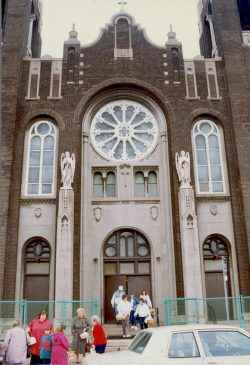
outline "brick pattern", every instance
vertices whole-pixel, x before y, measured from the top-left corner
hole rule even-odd
[[[214,98],[218,97],[217,93],[216,84],[216,80],[215,75],[208,75],[208,85],[210,92],[210,97],[213,98]]]
[[[60,74],[53,74],[52,79],[52,97],[54,97],[55,98],[60,96]]]
[[[194,75],[187,75],[187,83],[188,93],[188,97],[193,98],[197,97],[196,96],[195,87],[195,82]]]
[[[37,95],[38,83],[38,75],[36,74],[32,74],[31,77],[30,88],[30,92],[29,94],[30,98],[35,98],[39,95]]]

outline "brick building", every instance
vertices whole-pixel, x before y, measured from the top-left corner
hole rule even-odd
[[[114,15],[97,40],[89,45],[80,45],[75,28],[70,31],[68,40],[64,44],[63,59],[54,59],[47,55],[41,57],[40,16],[40,2],[36,0],[8,0],[3,2],[2,117],[1,168],[0,297],[7,300],[20,299],[40,300],[55,299],[98,299],[105,313],[106,322],[112,320],[113,313],[110,306],[110,297],[117,286],[121,285],[137,294],[144,287],[150,291],[154,305],[162,309],[162,298],[190,296],[216,297],[225,296],[224,278],[227,273],[226,289],[229,295],[250,295],[249,265],[250,235],[250,61],[250,1],[232,0],[200,0],[198,5],[201,55],[191,59],[184,59],[181,45],[172,29],[168,34],[165,47],[155,46],[131,16],[123,11]]]

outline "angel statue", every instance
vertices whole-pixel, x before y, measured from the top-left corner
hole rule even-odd
[[[180,156],[177,152],[175,156],[175,157],[177,173],[178,173],[179,180],[181,183],[181,187],[190,187],[191,180],[190,177],[190,157],[189,152],[181,151]]]
[[[72,184],[74,179],[75,165],[75,155],[73,152],[70,158],[70,154],[67,150],[67,152],[61,154],[61,173],[62,177],[61,181],[63,184],[63,189],[72,189],[71,184]]]

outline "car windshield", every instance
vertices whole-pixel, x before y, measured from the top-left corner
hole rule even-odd
[[[225,330],[223,331],[199,331],[199,334],[204,350],[206,356],[239,356],[250,355],[250,338],[243,334],[238,331],[233,331]]]
[[[148,343],[152,335],[152,333],[148,332],[139,332],[132,342],[128,348],[129,350],[137,353],[142,354]]]

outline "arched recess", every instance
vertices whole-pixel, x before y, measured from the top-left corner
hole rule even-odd
[[[23,256],[24,274],[23,297],[24,299],[34,301],[38,301],[49,300],[50,269],[51,255],[51,249],[49,243],[44,239],[40,237],[34,237],[27,242],[24,246]]]
[[[110,301],[115,290],[117,290],[119,285],[123,286],[125,292],[129,294],[132,292],[138,297],[141,290],[145,288],[151,295],[151,251],[149,243],[145,236],[138,231],[130,228],[122,228],[109,235],[104,244],[103,249],[104,296],[105,316],[105,321],[111,323],[115,321],[114,311],[111,306]]]
[[[211,235],[204,241],[203,248],[203,255],[205,272],[206,290],[206,297],[225,297],[225,292],[223,278],[223,259],[225,263],[224,266],[224,276],[227,270],[227,295],[231,295],[230,274],[231,259],[230,254],[230,247],[229,243],[226,238],[220,235]]]
[[[232,272],[231,267],[231,254],[230,245],[227,239],[223,236],[214,234],[206,238],[203,245],[203,255],[205,275],[206,298],[223,298],[232,296],[232,290],[230,274]],[[215,321],[229,319],[233,311],[232,303],[223,299],[221,300],[214,300],[208,301],[208,315],[211,320]]]

